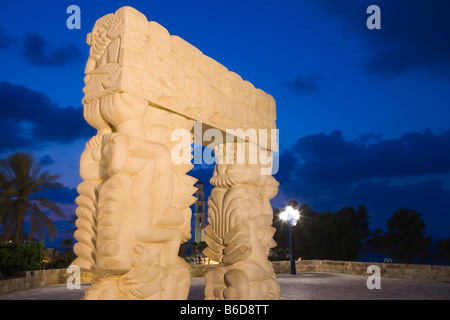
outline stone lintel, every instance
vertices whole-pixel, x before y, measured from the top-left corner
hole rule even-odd
[[[85,72],[85,103],[113,92],[126,92],[147,100],[151,106],[167,110],[201,122],[207,127],[216,128],[222,131],[241,129],[245,132],[250,129],[256,130],[258,138],[253,142],[268,150],[277,151],[276,135],[270,129],[276,129],[276,115],[274,98],[260,89],[256,89],[250,82],[244,80],[237,74],[228,70],[218,62],[205,55],[199,50],[179,37],[170,34],[164,27],[153,21],[148,21],[145,15],[130,7],[123,7],[101,18],[95,24],[93,30],[88,36],[88,43],[91,47],[90,55]],[[260,129],[266,130],[268,139],[259,139]],[[270,142],[275,136],[275,142]]]

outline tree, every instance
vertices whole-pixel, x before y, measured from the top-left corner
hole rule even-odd
[[[74,255],[73,251],[71,247],[73,246],[73,241],[71,238],[67,238],[61,242],[61,244],[65,249],[63,254],[64,260],[70,264],[74,259]]]
[[[450,239],[440,239],[437,245],[438,255],[440,259],[443,263],[450,263]]]
[[[295,254],[295,258],[302,257],[302,259],[320,259],[343,260],[356,260],[359,256],[368,246],[368,239],[370,235],[369,226],[369,216],[364,206],[359,206],[357,210],[351,207],[344,207],[336,213],[328,212],[319,213],[315,211],[307,204],[303,204],[299,209],[300,213],[300,220],[293,229],[293,233]],[[286,239],[286,233],[283,229],[283,225],[275,219],[280,210],[276,209],[274,213],[274,226],[277,230],[274,237],[280,247],[283,247]],[[288,204],[295,205],[292,201]]]
[[[77,229],[76,224],[75,224],[78,218],[76,215],[77,214],[72,214],[69,219],[68,222],[72,227],[64,232],[64,234],[69,235],[73,235],[74,233]]]
[[[378,250],[391,256],[396,261],[406,263],[413,263],[416,259],[420,262],[426,262],[426,260],[430,255],[431,237],[425,237],[425,225],[421,217],[421,214],[414,210],[400,209],[387,221],[387,232],[381,235],[377,231],[377,236],[379,240]]]
[[[202,256],[202,252],[207,246],[206,242],[205,241],[201,241],[199,242],[191,242],[189,246],[190,246],[191,256],[192,257],[195,259],[196,259]]]
[[[0,243],[0,273],[6,276],[13,276],[18,274],[23,271],[41,269],[45,254],[44,246],[43,242],[39,243],[29,241],[25,243]]]
[[[289,228],[287,223],[280,218],[280,213],[286,209],[273,209],[273,221],[272,225],[275,229],[275,232],[273,236],[274,241],[277,243],[277,247],[271,249],[271,252],[269,258],[272,260],[285,260],[289,258],[290,251],[289,250]],[[290,200],[286,206],[291,206],[299,211],[302,216],[302,210],[310,206],[306,204],[299,208],[299,203],[295,200]],[[292,227],[294,244],[294,250],[298,244],[295,236],[298,223],[296,226]],[[295,250],[294,255],[297,256],[297,250]]]
[[[190,242],[189,245],[191,256],[196,256],[198,251],[198,243],[194,241],[192,242]]]
[[[60,175],[51,175],[48,171],[41,172],[42,166],[36,162],[31,154],[27,153],[15,153],[4,159],[0,160],[0,224],[3,237],[7,240],[12,239],[17,242],[25,232],[24,228],[25,220],[29,215],[30,221],[30,226],[29,239],[36,233],[43,237],[43,229],[46,228],[51,239],[56,233],[56,228],[50,218],[46,215],[46,211],[51,211],[62,217],[66,216],[58,205],[47,199],[37,195],[38,192],[46,189],[60,187],[61,185],[55,182]]]
[[[305,243],[301,246],[296,246],[301,250],[300,255],[305,259],[336,259],[334,252],[335,243],[334,240],[336,238],[335,233],[333,214],[329,212],[320,213],[316,212],[307,222],[307,219],[302,219],[298,235],[295,232],[295,237],[299,239],[300,243]]]
[[[180,246],[178,254],[178,256],[184,259],[185,261],[190,262],[189,253],[188,255],[187,250],[188,248],[187,243],[182,243]]]
[[[365,206],[358,206],[357,215],[357,220],[358,220],[357,224],[359,237],[359,244],[361,252],[359,253],[365,253],[369,251],[370,247],[370,242],[371,230],[370,232],[369,227],[370,222],[369,220],[370,216]]]

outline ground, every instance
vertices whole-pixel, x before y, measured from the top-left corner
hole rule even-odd
[[[300,273],[296,275],[284,274],[277,274],[281,288],[281,299],[286,300],[450,300],[450,282],[426,281],[386,278],[381,277],[381,289],[368,289],[366,283],[368,276],[324,273]],[[83,284],[80,289],[70,290],[63,284],[9,293],[0,296],[0,300],[77,300],[83,297],[84,290],[88,288],[90,284]],[[188,300],[204,300],[204,278],[192,278]]]

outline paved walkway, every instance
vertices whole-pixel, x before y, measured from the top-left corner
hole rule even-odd
[[[300,273],[296,275],[284,274],[277,274],[281,288],[281,298],[285,300],[450,300],[450,283],[446,282],[423,281],[387,278],[381,278],[381,289],[368,289],[366,283],[368,276],[324,273]],[[0,300],[78,300],[83,297],[84,291],[91,285],[83,284],[79,290],[75,289],[70,290],[63,284],[9,293],[0,296]],[[191,288],[188,300],[204,300],[204,278],[192,278],[191,283]]]

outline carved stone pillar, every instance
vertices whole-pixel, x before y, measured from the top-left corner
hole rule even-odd
[[[249,163],[248,159],[243,163],[235,156],[229,154],[234,148],[234,155],[239,154],[233,144],[227,143],[216,148],[216,165],[213,176],[210,181],[214,187],[208,201],[209,210],[208,215],[209,224],[204,231],[204,237],[208,247],[202,252],[211,259],[220,262],[216,268],[206,274],[206,284],[205,293],[206,299],[278,299],[280,294],[280,288],[271,264],[267,259],[269,249],[276,246],[273,236],[275,230],[272,226],[273,215],[270,200],[276,195],[279,183],[270,175],[261,175],[261,165]],[[241,144],[248,147],[249,143],[245,142]]]
[[[98,131],[89,141],[81,157],[80,172],[83,182],[78,186],[76,244],[74,249],[78,257],[73,264],[94,274],[92,288],[86,291],[86,299],[186,299],[189,287],[189,267],[178,255],[179,245],[190,238],[191,204],[195,203],[195,179],[185,174],[193,167],[184,146],[180,149],[179,141],[172,141],[174,131],[180,129],[190,133],[195,119],[222,133],[235,130],[234,136],[254,132],[253,138],[239,146],[248,146],[252,142],[273,152],[277,152],[276,137],[264,133],[275,130],[276,111],[274,98],[242,78],[179,37],[170,34],[165,28],[131,7],[123,7],[98,19],[87,39],[90,51],[85,71],[84,117]],[[272,212],[269,201],[277,192],[278,183],[264,171],[260,162],[236,160],[235,165],[224,160],[224,154],[217,150],[218,164],[211,182],[215,187],[210,200],[210,223],[205,236],[210,247],[204,252],[222,264],[207,276],[207,297],[220,299],[255,298],[273,299],[279,297],[279,287],[267,257],[268,249],[275,244],[272,239],[274,230],[271,226]],[[183,157],[172,156],[182,150]],[[187,147],[193,142],[188,136]]]
[[[171,151],[177,142],[171,142],[171,133],[176,128],[183,128],[190,131],[193,125],[193,121],[167,111],[150,107],[146,101],[126,93],[115,93],[90,101],[85,101],[85,115],[89,122],[100,131],[88,143],[80,161],[81,174],[84,181],[78,188],[79,192],[75,238],[79,241],[74,248],[78,257],[73,264],[93,272],[93,286],[86,291],[85,299],[186,299],[189,291],[190,277],[189,265],[178,256],[179,246],[190,238],[190,225],[191,211],[189,207],[196,199],[192,196],[196,189],[193,185],[197,179],[185,175],[193,166],[184,164],[176,165],[172,162]]]

